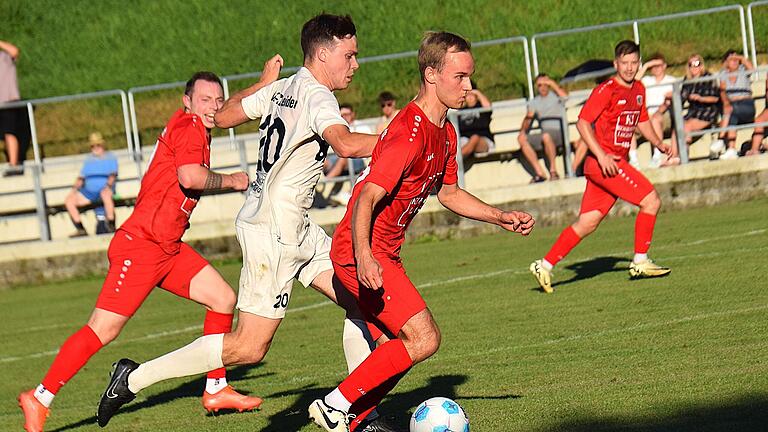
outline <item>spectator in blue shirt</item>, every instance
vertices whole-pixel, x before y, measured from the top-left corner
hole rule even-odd
[[[65,199],[64,204],[77,231],[69,237],[87,236],[87,232],[82,224],[78,207],[100,202],[103,206],[106,215],[108,231],[115,232],[115,208],[113,198],[118,169],[118,164],[114,155],[105,149],[105,141],[99,132],[90,133],[89,140],[91,153],[85,161],[80,173],[71,190]]]

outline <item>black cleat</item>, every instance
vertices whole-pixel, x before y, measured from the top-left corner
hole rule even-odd
[[[104,428],[121,406],[132,401],[137,396],[128,389],[128,375],[140,365],[129,359],[123,358],[113,365],[113,369],[108,387],[101,397],[96,414],[98,425]]]
[[[410,430],[407,428],[400,428],[393,426],[394,420],[394,416],[383,417],[385,416],[380,416],[375,419],[367,423],[363,422],[358,430],[361,432],[407,432]]]

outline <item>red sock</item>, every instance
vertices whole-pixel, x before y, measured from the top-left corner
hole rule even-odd
[[[339,384],[338,389],[347,400],[353,404],[363,396],[386,382],[390,379],[408,370],[413,364],[403,342],[399,339],[393,339],[376,348],[361,365],[356,368],[346,379]]]
[[[645,254],[649,250],[656,220],[656,216],[649,213],[639,212],[636,219],[635,228],[635,253]]]
[[[229,333],[232,328],[233,314],[220,313],[208,310],[206,313],[204,323],[203,334],[205,335],[225,333]],[[208,372],[207,378],[214,379],[224,378],[226,374],[225,368],[220,368]]]
[[[571,226],[568,226],[560,235],[555,243],[547,254],[544,259],[554,266],[568,254],[581,240],[581,239],[576,233]]]
[[[86,364],[92,355],[99,351],[103,345],[99,338],[91,328],[86,325],[70,336],[61,347],[46,375],[42,381],[42,385],[49,391],[54,394]]]

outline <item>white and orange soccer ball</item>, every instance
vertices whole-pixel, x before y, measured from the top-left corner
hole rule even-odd
[[[410,432],[469,432],[469,418],[459,404],[452,400],[444,397],[434,397],[423,402],[417,407],[410,421]]]

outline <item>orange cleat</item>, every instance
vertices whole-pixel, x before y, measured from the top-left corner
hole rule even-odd
[[[34,389],[21,393],[17,398],[19,405],[24,413],[25,419],[24,429],[28,432],[42,432],[45,421],[50,414],[50,410],[39,402],[34,396]]]
[[[205,390],[202,401],[204,408],[209,412],[218,412],[219,410],[226,409],[236,410],[240,412],[247,411],[259,408],[263,401],[261,398],[244,395],[237,392],[229,385],[215,394],[209,393]]]

